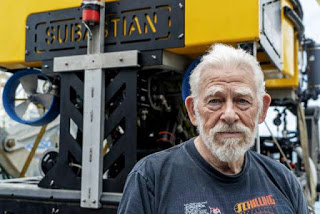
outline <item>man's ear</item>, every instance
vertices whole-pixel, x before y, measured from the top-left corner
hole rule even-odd
[[[265,94],[263,97],[263,104],[262,109],[259,116],[259,121],[258,119],[259,124],[263,122],[265,120],[267,113],[267,111],[269,107],[271,102],[271,98],[269,94]]]
[[[197,123],[195,112],[194,109],[195,105],[194,98],[192,96],[188,96],[185,101],[185,104],[188,114],[190,120],[193,125],[195,126],[199,125]]]

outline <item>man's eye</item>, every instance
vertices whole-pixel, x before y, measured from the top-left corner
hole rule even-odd
[[[211,99],[209,102],[209,104],[220,104],[222,101],[219,99]]]
[[[240,104],[250,104],[249,101],[245,100],[247,99],[241,99],[241,98],[236,101]]]

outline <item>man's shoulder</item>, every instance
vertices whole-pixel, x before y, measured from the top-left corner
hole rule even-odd
[[[138,173],[144,176],[147,174],[151,174],[164,168],[173,167],[173,164],[179,164],[179,160],[183,159],[185,155],[186,151],[185,151],[184,147],[186,143],[191,142],[189,141],[182,143],[162,151],[154,153],[143,158],[137,162],[137,163],[132,170],[131,173]]]
[[[289,171],[283,164],[265,155],[257,153],[257,152],[249,150],[250,155],[254,161],[259,163],[260,164],[264,164],[277,169],[284,170],[286,171],[287,170]]]
[[[275,160],[274,160],[267,156],[258,153],[253,151],[249,152],[251,156],[253,161],[253,165],[264,171],[268,177],[272,177],[273,178],[278,182],[289,185],[299,185],[296,176],[283,164]]]
[[[285,166],[281,163],[265,155],[257,153],[258,152],[252,151],[250,150],[249,152],[252,159],[256,164],[261,165],[277,172],[282,172],[287,173],[291,171]]]

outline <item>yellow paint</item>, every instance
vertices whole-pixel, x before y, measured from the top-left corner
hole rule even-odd
[[[283,10],[281,12],[281,16],[282,24],[281,22],[282,38],[282,53],[283,65],[282,72],[286,75],[290,76],[291,78],[294,74],[294,30],[293,25],[289,19],[285,17]],[[292,6],[290,2],[289,4],[289,0],[282,0],[281,3],[281,7],[287,6],[291,8],[292,8]]]
[[[156,31],[156,29],[153,22],[152,21],[149,15],[147,13],[145,16],[149,25],[149,26],[151,29],[154,34]],[[157,23],[156,20],[156,18],[154,18],[154,22]],[[145,29],[148,29],[147,26],[148,25],[145,25]],[[156,17],[156,14],[153,16]],[[147,30],[146,31],[147,33]]]
[[[139,35],[140,34],[142,34],[142,32],[139,21],[137,16],[135,16],[134,19],[135,22],[138,30]]]
[[[75,26],[75,30],[74,31],[76,35],[75,34],[74,41],[78,41],[77,42],[81,40],[82,36],[81,30],[82,26],[80,24],[76,24]]]
[[[280,79],[266,80],[266,88],[269,89],[295,89],[298,87],[299,83],[299,77],[298,58],[299,43],[297,37],[298,36],[295,36],[294,45],[294,59],[292,63],[294,68],[294,73],[293,77],[285,79]]]
[[[89,33],[87,29],[84,34],[83,40],[87,40],[88,38]]]
[[[67,41],[68,37],[68,32],[69,30],[65,24],[64,29],[65,34],[64,34],[62,39],[61,31],[62,31],[59,25],[58,28],[58,39],[60,44]]]
[[[157,17],[158,19],[156,12],[154,15],[154,23],[157,23]]]
[[[281,14],[282,24],[281,26],[282,30],[282,43],[283,47],[282,51],[283,63],[283,68],[282,72],[290,78],[275,79],[266,81],[266,89],[296,89],[299,84],[299,79],[298,58],[299,44],[296,33],[294,31],[293,25],[290,20],[285,17],[282,10]],[[292,8],[291,3],[287,0],[281,0],[281,7],[288,6]]]
[[[127,22],[125,16],[123,19],[123,24],[124,22],[123,27],[123,34],[125,37],[127,33],[126,32],[126,27],[127,29],[126,25],[127,27]]]
[[[41,62],[25,63],[25,44],[26,22],[27,18],[30,14],[35,13],[50,11],[68,8],[79,7],[81,4],[82,0],[20,0],[17,2],[10,0],[0,0],[0,27],[1,31],[0,38],[0,67],[4,67],[8,69],[16,69],[28,67],[41,66]],[[113,0],[108,0],[107,2],[115,1]]]
[[[259,38],[259,0],[240,0],[242,1],[234,0],[202,0],[201,2],[193,0],[185,0],[185,48],[182,48],[171,50],[173,52],[185,54],[189,56],[201,55],[211,44],[216,42],[227,43],[253,41],[257,41]]]
[[[111,22],[113,22],[114,30],[114,37],[118,36],[117,35],[117,22],[121,21],[120,20],[119,18],[115,18],[111,19]]]
[[[137,30],[136,29],[133,24],[133,22],[132,22],[129,29],[129,35],[131,35],[133,31]]]
[[[195,58],[202,54],[214,43],[219,42],[234,45],[239,42],[246,42],[259,41],[260,30],[259,19],[259,0],[244,0],[240,1],[230,0],[202,0],[200,5],[199,1],[192,0],[185,0],[184,10],[185,8],[185,47],[176,49],[169,49],[173,52],[185,55],[191,58]],[[9,69],[14,69],[32,66],[40,66],[41,62],[26,63],[24,60],[25,54],[25,31],[26,20],[29,15],[33,13],[43,12],[75,7],[79,7],[83,0],[55,0],[54,2],[50,0],[19,0],[19,7],[11,1],[7,0],[0,0],[0,14],[1,20],[11,20],[9,21],[0,21],[0,29],[2,29],[0,36],[0,67],[5,67]],[[145,14],[146,22],[139,22],[138,17],[134,17],[133,20],[127,20],[123,17],[123,25],[117,25],[122,21],[118,18],[113,19],[105,25],[113,25],[114,35],[110,35],[106,27],[105,36],[119,36],[118,29],[123,28],[123,35],[126,36],[131,34],[135,31],[140,34],[145,33],[157,33],[156,25],[158,21],[158,14]],[[283,65],[284,73],[288,76],[295,76],[295,64],[293,63],[295,56],[293,34],[294,36],[293,26],[291,22],[285,18],[283,12],[281,13],[282,23]],[[66,38],[69,34],[73,41],[85,40],[88,36],[88,31],[81,31],[81,26],[78,25],[66,30]],[[49,45],[57,42],[62,43],[66,40],[59,33],[61,29],[48,28],[47,33],[48,37],[46,41]],[[270,60],[268,56],[264,54],[258,56],[258,60]],[[289,79],[287,79],[283,86],[297,84]],[[291,7],[288,0],[281,0],[281,7],[286,5]],[[274,65],[262,65],[262,69],[274,69]],[[268,81],[269,87],[278,87],[276,83]],[[168,19],[169,27],[175,20]],[[58,34],[57,39],[54,32],[58,30]],[[164,39],[169,38],[170,34],[165,37],[159,39]],[[164,6],[170,11],[170,7]],[[36,50],[40,52],[43,50]]]

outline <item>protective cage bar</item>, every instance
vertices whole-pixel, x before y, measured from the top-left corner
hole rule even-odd
[[[56,164],[53,167],[40,182],[38,180],[26,186],[34,190],[23,193],[16,184],[12,184],[8,189],[11,194],[0,195],[0,211],[5,211],[16,214],[25,213],[89,213],[116,213],[117,207],[120,200],[126,177],[133,167],[137,160],[137,110],[138,106],[137,101],[137,84],[138,72],[142,69],[152,68],[167,69],[180,72],[185,69],[182,65],[187,65],[189,61],[181,56],[161,50],[155,50],[151,51],[143,51],[139,53],[138,58],[139,67],[115,69],[110,69],[106,70],[105,85],[105,110],[106,118],[104,126],[104,151],[105,153],[103,161],[103,193],[100,201],[103,206],[99,209],[88,209],[80,207],[81,172],[82,154],[83,114],[84,82],[84,71],[72,72],[64,72],[59,74],[61,83],[60,94],[61,98],[60,149]],[[53,65],[52,61],[44,62],[49,65]],[[0,190],[3,190],[3,186],[0,182]],[[29,194],[27,198],[25,194]],[[44,195],[40,199],[39,196]]]
[[[136,161],[136,143],[137,137],[136,116],[137,106],[136,102],[137,72],[138,70],[134,68],[130,69],[121,69],[114,77],[112,81],[106,79],[106,95],[105,103],[108,114],[105,123],[105,133],[104,138],[108,143],[108,152],[105,154],[103,162],[103,172],[104,176],[103,185],[103,192],[122,192],[123,186],[126,178]],[[39,187],[79,190],[81,185],[82,140],[83,124],[83,106],[82,101],[84,97],[83,71],[76,73],[66,73],[60,74],[61,80],[61,115],[60,130],[60,148],[57,162],[44,178],[39,182]],[[119,138],[111,135],[118,129],[125,130]],[[120,94],[125,94],[116,107],[116,99]]]

